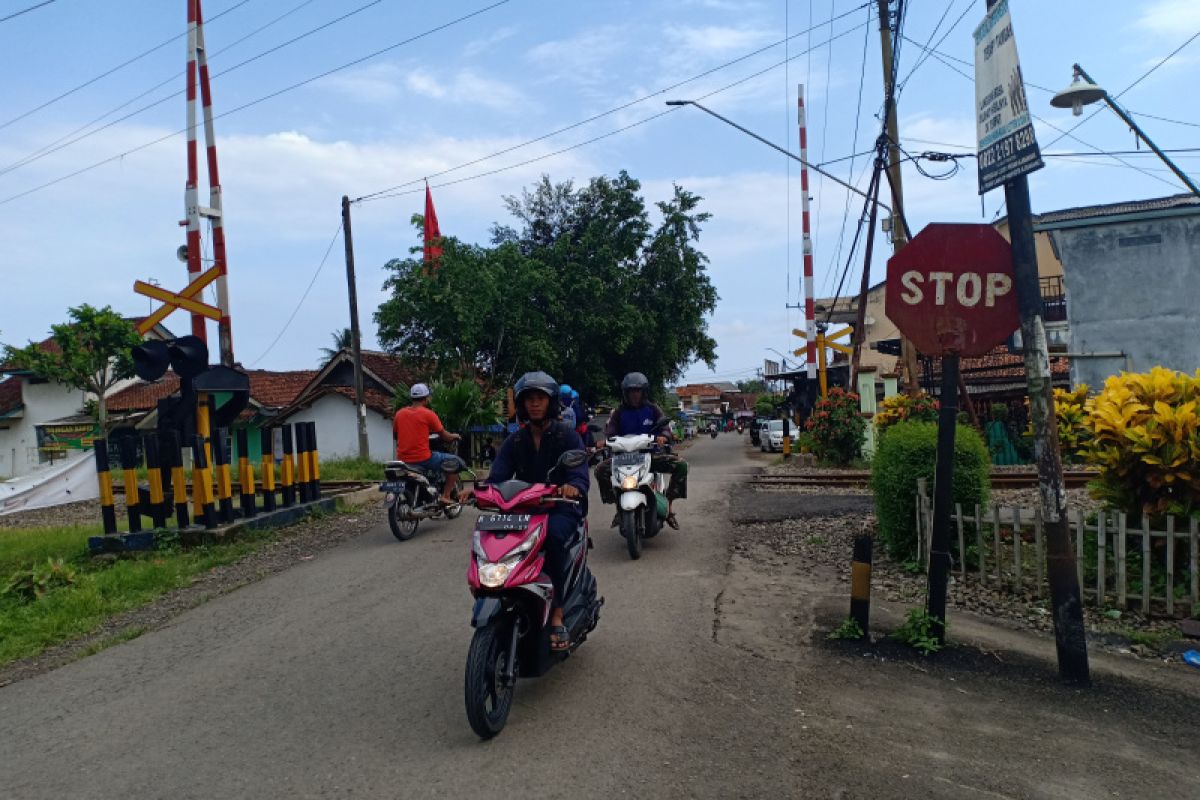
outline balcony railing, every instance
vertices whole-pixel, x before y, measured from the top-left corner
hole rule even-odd
[[[1039,279],[1041,293],[1044,305],[1044,320],[1048,322],[1066,322],[1067,315],[1065,291],[1062,276],[1043,276]]]

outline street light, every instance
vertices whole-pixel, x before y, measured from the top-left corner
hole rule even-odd
[[[1056,94],[1051,100],[1051,106],[1058,108],[1071,108],[1074,116],[1082,115],[1082,106],[1102,100],[1131,128],[1140,139],[1146,143],[1185,185],[1194,194],[1200,196],[1200,190],[1193,181],[1174,164],[1171,160],[1145,133],[1129,115],[1113,99],[1104,89],[1097,85],[1079,64],[1073,64],[1073,80],[1070,86]]]
[[[693,100],[670,100],[665,103],[669,106],[678,106],[691,105],[720,120],[824,176],[852,192],[867,199],[887,211],[889,216],[894,216],[891,208],[845,181],[796,155],[720,114]]]

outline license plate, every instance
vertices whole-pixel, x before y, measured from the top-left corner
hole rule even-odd
[[[615,466],[640,466],[644,461],[644,455],[641,453],[619,453],[614,455],[613,462]]]
[[[404,491],[405,486],[403,482],[399,481],[388,481],[381,484],[378,491],[390,493],[400,493]]]
[[[486,531],[522,531],[527,528],[532,516],[528,514],[492,514],[479,516],[476,526],[477,530]]]

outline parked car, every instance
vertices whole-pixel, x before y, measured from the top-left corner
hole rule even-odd
[[[771,420],[764,425],[760,433],[760,450],[764,452],[782,452],[783,446],[783,420]],[[789,437],[793,450],[796,443],[797,427],[792,423],[789,430]]]
[[[750,441],[752,446],[759,447],[761,444],[761,432],[769,420],[762,418],[757,418],[750,424]]]

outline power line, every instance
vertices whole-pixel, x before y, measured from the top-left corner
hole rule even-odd
[[[55,0],[42,0],[44,1],[32,6],[8,15],[4,17],[0,18],[0,22],[5,22],[55,2]]]
[[[126,114],[102,126],[62,143],[48,146],[0,170],[1,176],[97,134],[135,116],[182,95],[185,91],[176,91]],[[212,81],[251,63],[289,46],[360,13],[373,6],[379,4],[383,0],[373,0],[355,9],[242,61],[211,76]],[[159,84],[155,88],[169,82],[183,73],[179,74]],[[101,116],[100,120],[109,115],[111,111]],[[302,3],[294,11],[306,4]],[[88,128],[93,122],[83,127]],[[278,19],[266,26],[274,24]],[[244,41],[246,37],[238,41]]]
[[[506,4],[511,0],[498,0],[498,1],[469,13],[346,63],[264,95],[234,108],[213,116],[214,121],[244,110],[349,68],[423,38]],[[105,164],[112,162],[187,132],[186,128],[168,134],[92,164],[32,188],[0,200],[0,206],[11,202],[90,171]]]
[[[914,65],[897,89],[897,94],[901,93],[908,82],[919,68],[928,60],[931,50],[929,45],[936,33],[937,27],[924,45],[918,45],[923,51]],[[968,0],[967,7],[931,48],[935,50],[950,36],[971,10],[974,3]],[[942,17],[943,21],[956,0],[950,0]],[[912,40],[900,33],[901,38],[912,42]],[[938,25],[940,28],[941,20]]]
[[[30,116],[130,65],[187,35],[186,30],[184,33],[173,36],[88,80],[81,83],[34,107],[0,124],[0,131]],[[249,2],[251,0],[241,0],[234,5],[211,18],[209,22],[214,21]],[[0,20],[2,22],[18,15],[11,15]]]
[[[679,110],[680,106],[673,106],[646,118],[560,149],[513,164],[434,185],[429,188],[442,188],[486,177],[549,159],[640,126]],[[425,178],[418,178],[393,188],[357,198],[351,202],[370,202],[421,193],[425,188],[401,189],[412,184],[423,182]],[[782,66],[784,62],[779,62],[700,96],[695,100],[703,100],[745,83]],[[499,152],[459,165],[429,176],[444,175],[470,165],[479,163],[501,154],[520,148],[521,144]],[[856,30],[860,26],[855,26],[814,47],[821,47]],[[531,141],[539,141],[554,135],[548,134]],[[804,55],[806,51],[793,56],[792,61]]]
[[[357,197],[354,202],[364,201],[432,178],[436,178],[524,148],[619,112],[650,99],[657,97],[767,51],[809,32],[812,28],[796,33],[680,81],[664,87],[594,115],[520,143],[436,173],[426,175]],[[790,62],[808,53],[809,49],[748,77],[752,78]],[[839,20],[869,5],[865,3],[838,16]],[[857,28],[857,26],[839,34],[838,38]],[[824,27],[822,23],[816,27]]]
[[[253,367],[263,360],[280,340],[296,316],[313,287],[342,231],[342,224],[340,220],[338,226],[327,248],[310,281],[284,325],[271,343],[249,366]]]

